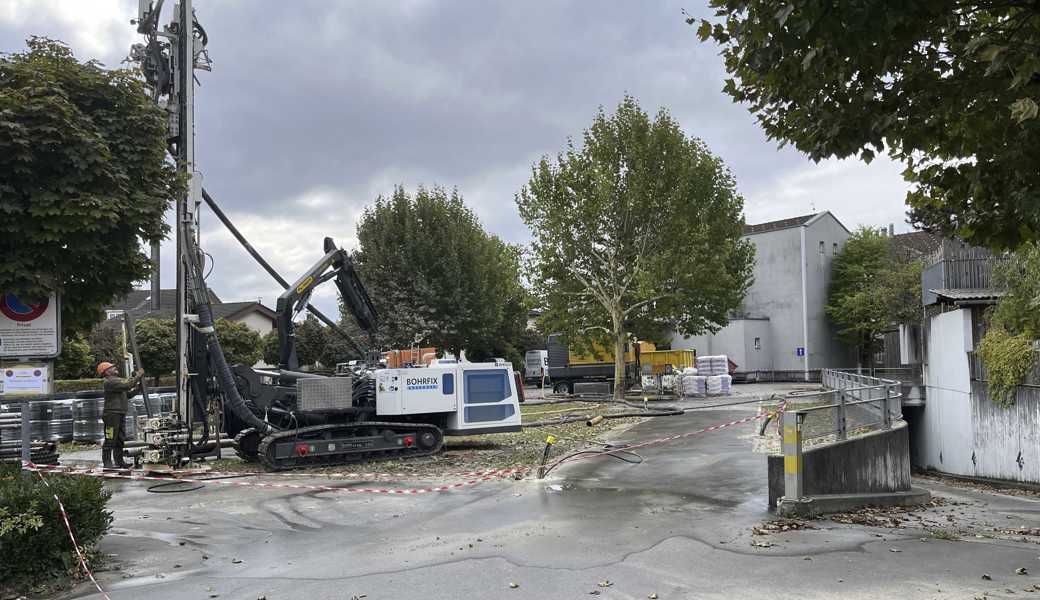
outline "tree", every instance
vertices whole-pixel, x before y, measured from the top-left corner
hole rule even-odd
[[[268,365],[274,366],[279,364],[279,338],[277,332],[273,330],[262,337],[262,357],[264,362]]]
[[[737,194],[733,178],[720,159],[710,153],[703,141],[687,137],[668,113],[662,109],[652,121],[632,97],[625,97],[613,116],[598,112],[579,149],[571,142],[553,164],[547,156],[534,166],[530,181],[516,197],[521,216],[533,233],[534,290],[545,311],[541,319],[548,327],[571,335],[596,333],[614,348],[616,396],[624,392],[624,348],[629,332],[638,336],[670,326],[687,336],[716,331],[727,322],[728,312],[738,307],[751,280],[753,246],[743,238],[742,198]]]
[[[846,241],[841,251],[834,259],[826,313],[838,327],[839,339],[857,349],[860,364],[869,364],[881,341],[881,334],[895,325],[918,322],[921,314],[921,275],[923,263],[918,256],[898,252],[889,236],[883,230],[861,226]]]
[[[882,151],[907,164],[904,176],[915,186],[907,195],[912,223],[981,245],[1007,248],[1040,237],[1040,133],[1037,102],[1040,97],[1040,8],[1036,2],[995,0],[979,2],[839,2],[816,0],[787,3],[765,0],[710,0],[720,22],[699,21],[698,34],[703,42],[710,38],[720,44],[729,75],[722,90],[755,113],[769,137],[794,146],[814,159],[857,156],[867,162]]]
[[[67,337],[62,341],[61,353],[55,362],[55,379],[78,379],[94,376],[92,351],[87,341],[80,337]]]
[[[987,387],[990,399],[1006,408],[1013,405],[1017,396],[1016,389],[1036,367],[1037,357],[1033,347],[1034,341],[1040,337],[1040,317],[1036,309],[1040,299],[1040,244],[1032,242],[1022,246],[1004,261],[995,264],[993,274],[994,286],[1005,292],[996,305],[988,311],[988,328],[978,347],[977,351],[986,370]]]
[[[92,353],[92,365],[96,367],[100,362],[118,362],[118,358],[122,355],[122,336],[117,329],[104,322],[94,326],[87,337],[87,341]],[[95,374],[92,370],[91,375]]]
[[[505,322],[518,312],[526,312],[526,307],[517,308],[523,297],[519,279],[519,250],[488,234],[457,191],[419,188],[413,197],[398,186],[389,198],[381,196],[364,213],[358,227],[359,249],[356,254],[357,268],[380,314],[380,329],[375,340],[381,347],[406,348],[417,342],[432,345],[456,354],[465,349],[482,347],[493,342],[509,326]]]
[[[225,319],[218,319],[214,324],[222,350],[229,365],[238,364],[251,366],[261,360],[263,353],[262,340],[260,334],[249,328],[246,324]]]
[[[365,358],[337,332],[327,328],[326,344],[324,350],[319,358],[320,362],[330,368],[334,368],[337,364]],[[341,318],[339,325],[355,342],[363,341],[363,333],[353,320],[349,318]]]
[[[170,319],[144,319],[134,322],[135,334],[141,362],[147,374],[156,378],[174,373],[177,363],[176,332],[175,320]]]
[[[312,367],[319,363],[322,356],[325,351],[327,340],[330,334],[325,326],[313,315],[308,314],[302,323],[297,323],[295,327],[296,345],[297,356],[301,367],[306,366]]]
[[[167,113],[146,97],[141,83],[130,70],[105,70],[97,61],[78,62],[65,44],[36,36],[28,41],[28,52],[0,55],[0,255],[0,290],[12,292],[29,301],[41,300],[53,292],[62,293],[62,320],[65,331],[86,333],[99,319],[103,305],[130,292],[135,282],[148,278],[151,262],[141,248],[166,236],[164,214],[171,201],[184,192],[184,182],[167,159]]]

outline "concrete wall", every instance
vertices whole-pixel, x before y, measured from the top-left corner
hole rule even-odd
[[[839,443],[807,449],[803,454],[803,487],[805,496],[833,494],[861,494],[910,491],[911,477],[908,430],[905,422],[897,421],[890,430],[875,432]],[[784,495],[784,468],[782,455],[772,455],[768,457],[769,505],[770,511],[776,507],[776,501]]]
[[[731,319],[729,324],[714,335],[707,335],[688,337],[673,335],[670,346],[674,349],[695,349],[699,355],[726,355],[736,364],[739,371],[748,371],[772,369],[772,345],[769,319],[750,318],[746,319]],[[758,348],[754,347],[756,337],[759,341]]]
[[[745,319],[744,324],[744,331],[745,363],[738,363],[738,369],[748,371],[773,369],[773,359],[774,343],[771,337],[771,321],[767,319]],[[757,349],[755,343],[756,337],[759,341]]]
[[[770,318],[771,343],[768,359],[764,361],[772,364],[772,368],[785,370],[803,368],[802,358],[796,356],[796,348],[803,345],[801,266],[801,227],[792,228],[751,235],[747,238],[755,244],[754,282],[744,300],[742,311],[746,315]]]
[[[955,309],[932,317],[927,328],[927,352],[924,373],[927,396],[924,406],[911,413],[913,419],[912,456],[914,464],[952,474],[1040,484],[1040,388],[1019,387],[1013,407],[1005,408],[990,400],[986,381],[971,381],[968,353],[976,343],[971,309]]]
[[[850,234],[840,222],[829,213],[822,213],[805,225],[806,255],[806,289],[808,332],[807,354],[809,369],[855,367],[855,353],[838,341],[835,328],[825,313],[834,257],[843,247]]]
[[[924,383],[926,390],[926,406],[915,419],[912,454],[913,464],[954,474],[973,475],[975,471],[971,460],[974,438],[973,414],[968,352],[973,346],[970,309],[955,309],[932,318],[927,329],[927,359],[924,368]]]

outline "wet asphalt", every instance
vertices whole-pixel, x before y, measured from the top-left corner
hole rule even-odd
[[[1024,589],[1040,582],[1040,576],[1014,574],[1018,566],[1040,575],[1040,546],[1029,542],[966,537],[954,542],[930,538],[926,526],[886,529],[819,521],[816,529],[755,536],[751,528],[767,520],[765,455],[751,453],[749,440],[758,426],[755,422],[638,450],[639,465],[599,456],[555,469],[546,480],[496,481],[449,492],[402,496],[210,485],[188,493],[154,494],[140,482],[110,482],[115,525],[99,547],[113,562],[98,578],[113,599],[150,598],[321,599],[592,598],[909,598],[1040,597]],[[1040,524],[1040,503],[1035,499],[982,493],[931,483],[932,492],[951,501],[951,506],[933,510],[976,523],[991,521],[1010,528]],[[758,408],[754,404],[649,420],[610,438],[615,443],[639,443],[753,415]],[[269,476],[260,480],[327,484],[327,479],[302,476]],[[85,584],[59,597],[101,597]],[[372,487],[371,483],[352,484],[334,481],[330,485]]]

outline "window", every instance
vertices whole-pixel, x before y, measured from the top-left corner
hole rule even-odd
[[[761,338],[759,337],[755,337],[754,340],[754,349],[756,350],[760,350],[761,348]]]
[[[820,241],[819,244],[819,251],[820,255],[825,254],[825,249],[826,245],[824,241]]]

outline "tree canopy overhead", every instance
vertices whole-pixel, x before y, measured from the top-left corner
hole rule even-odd
[[[957,236],[977,245],[1008,248],[1040,237],[1040,117],[1040,4],[1031,0],[960,2],[939,0],[900,2],[883,1],[835,2],[829,0],[710,0],[718,22],[688,18],[702,41],[711,39],[721,45],[728,74],[723,90],[754,113],[770,138],[790,143],[814,159],[856,156],[867,162],[883,151],[908,165],[903,175],[915,185],[907,197],[912,223],[937,232]]]
[[[735,181],[722,162],[699,139],[687,137],[669,114],[662,110],[652,120],[631,97],[626,97],[611,116],[599,111],[579,147],[572,143],[552,161],[548,156],[534,165],[529,183],[516,195],[520,214],[533,233],[534,291],[545,310],[541,320],[550,331],[560,331],[572,338],[599,332],[614,345],[616,395],[623,392],[624,363],[623,348],[628,333],[650,338],[667,327],[688,335],[718,330],[739,305],[751,280],[753,246],[743,238],[743,199],[737,194]]]
[[[380,328],[375,338],[383,348],[407,348],[417,341],[457,354],[464,349],[494,347],[494,341],[512,329],[509,320],[526,320],[523,291],[520,283],[518,251],[487,233],[457,191],[448,192],[440,188],[419,188],[413,196],[398,186],[390,197],[380,196],[364,213],[358,225],[359,248],[355,256],[358,270],[380,315]]]
[[[66,330],[86,333],[98,319],[103,305],[130,292],[134,282],[148,278],[151,263],[141,246],[164,237],[168,229],[163,220],[166,208],[184,190],[182,179],[168,160],[166,114],[146,96],[141,83],[131,70],[105,70],[97,61],[79,62],[65,44],[44,38],[31,38],[26,52],[0,55],[0,255],[0,289],[33,301],[57,291],[63,295],[63,324]]]

